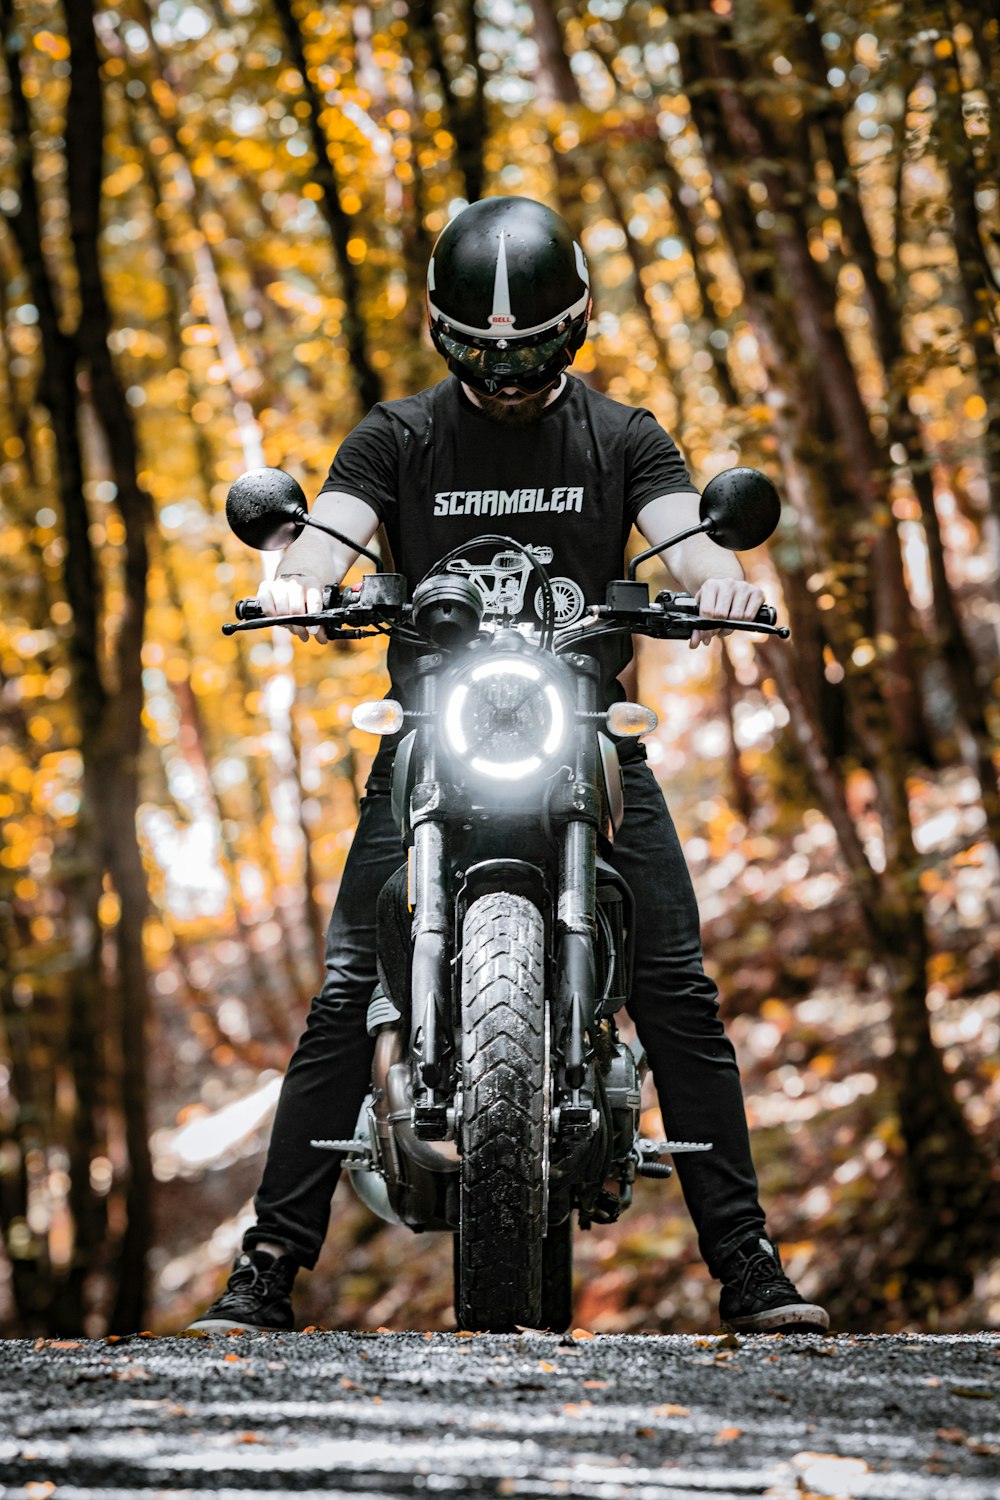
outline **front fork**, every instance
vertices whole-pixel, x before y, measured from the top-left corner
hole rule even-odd
[[[449,1129],[446,1101],[439,1097],[447,1080],[447,1045],[451,987],[448,951],[452,920],[448,896],[448,863],[445,824],[448,813],[448,787],[437,779],[437,754],[433,728],[436,699],[436,674],[441,658],[432,654],[417,661],[419,707],[422,713],[415,750],[421,775],[410,796],[410,810],[413,835],[410,901],[413,908],[410,1054],[413,1061],[414,1130],[423,1139],[446,1139]]]
[[[595,1127],[592,1077],[588,1086],[590,1051],[587,1043],[595,1027],[595,963],[597,831],[601,807],[597,790],[597,735],[585,733],[577,735],[572,780],[562,783],[550,805],[550,817],[559,829],[559,892],[557,912],[557,950],[558,958],[556,1034],[561,1044],[558,1111],[553,1122],[556,1134],[566,1143],[591,1136]],[[575,667],[578,712],[590,716],[595,712],[599,667],[594,658],[576,655],[568,660]]]

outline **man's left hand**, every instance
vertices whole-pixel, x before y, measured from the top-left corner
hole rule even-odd
[[[764,594],[760,588],[744,580],[722,577],[709,577],[702,584],[696,596],[699,612],[702,616],[744,620],[753,619],[764,602]],[[710,630],[697,630],[692,633],[689,644],[692,649],[701,644],[708,644],[713,636],[732,634],[731,630],[721,628]]]

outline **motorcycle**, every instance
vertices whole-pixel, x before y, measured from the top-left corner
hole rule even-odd
[[[319,613],[266,617],[257,599],[240,600],[226,634],[287,624],[322,626],[329,640],[388,633],[413,652],[412,703],[384,700],[355,708],[354,725],[381,735],[405,731],[392,761],[391,806],[401,839],[401,865],[379,895],[376,926],[379,979],[366,1018],[375,1043],[371,1085],[353,1138],[313,1141],[314,1148],[340,1152],[358,1196],[386,1221],[453,1233],[457,1326],[473,1330],[564,1329],[572,1322],[572,1225],[611,1224],[629,1207],[635,1176],[669,1177],[673,1167],[661,1157],[711,1149],[711,1143],[645,1140],[639,1129],[644,1051],[620,1039],[615,1017],[629,999],[634,925],[632,893],[605,857],[625,813],[618,742],[655,729],[656,713],[636,703],[598,704],[598,662],[587,650],[596,639],[625,632],[675,640],[718,625],[687,595],[663,590],[650,602],[648,585],[635,579],[639,563],[700,531],[733,551],[759,546],[776,526],[781,505],[771,483],[754,470],[734,469],[713,478],[702,497],[699,524],[638,555],[600,603],[564,626],[543,556],[508,536],[484,535],[444,556],[410,594],[404,576],[386,571],[377,555],[310,517],[299,485],[279,470],[256,470],[236,481],[226,502],[229,523],[240,540],[257,549],[284,548],[309,524],[347,542],[375,564],[353,589],[325,588]],[[753,621],[728,621],[726,627],[788,637],[765,605]],[[516,620],[530,575],[534,576],[540,626]],[[484,593],[502,604],[484,620]],[[468,557],[486,550],[493,558],[477,566]]]

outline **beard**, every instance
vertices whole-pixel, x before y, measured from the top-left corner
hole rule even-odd
[[[477,392],[477,400],[484,414],[492,420],[508,426],[521,427],[530,425],[539,419],[551,396],[552,386],[548,386],[544,390],[531,395],[512,397],[497,395],[492,396]]]

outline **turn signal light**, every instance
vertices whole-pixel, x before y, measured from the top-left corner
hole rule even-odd
[[[628,702],[612,704],[607,712],[606,719],[607,727],[612,733],[622,736],[638,737],[656,728],[658,724],[658,716],[653,710],[640,704]]]
[[[352,724],[357,728],[373,734],[381,735],[394,733],[403,727],[404,719],[404,712],[402,707],[396,700],[387,699],[360,703],[352,710]]]

